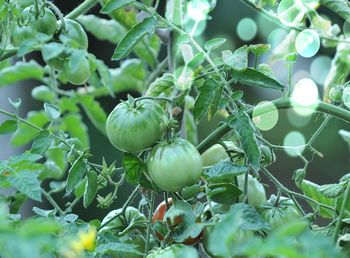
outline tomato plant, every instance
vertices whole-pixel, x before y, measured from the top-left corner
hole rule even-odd
[[[348,162],[350,138],[350,32],[349,28],[350,4],[343,0],[258,0],[254,1],[176,0],[95,0],[67,1],[32,0],[0,0],[0,168],[0,257],[61,257],[65,258],[96,257],[152,258],[173,257],[261,257],[312,258],[325,257],[344,258],[350,256],[350,178]]]

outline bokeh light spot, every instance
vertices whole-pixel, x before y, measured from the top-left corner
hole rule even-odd
[[[254,20],[250,18],[244,18],[240,20],[237,26],[237,33],[240,39],[241,39],[244,41],[249,41],[253,39],[256,35],[257,33],[257,26]]]
[[[303,19],[305,15],[305,8],[301,0],[282,0],[279,5],[277,11],[278,16],[282,23],[283,23],[289,26],[297,26]]]
[[[210,9],[210,3],[206,0],[193,0],[189,2],[187,6],[187,13],[188,17],[195,21],[201,21],[206,19],[209,11]]]
[[[270,44],[272,48],[274,48],[281,44],[281,43],[283,40],[288,34],[285,30],[281,29],[274,29],[269,35],[267,40],[268,44]]]
[[[291,96],[292,104],[294,107],[295,112],[296,112],[301,115],[306,116],[312,114],[317,107],[318,99],[319,99],[319,95],[317,86],[313,80],[306,78],[299,80],[295,85]],[[303,108],[303,107],[307,107],[308,108]]]
[[[303,127],[307,125],[310,121],[312,116],[303,116],[299,114],[293,109],[288,109],[287,113],[287,117],[290,123],[294,126],[299,127]]]
[[[321,55],[323,56],[319,56],[313,60],[311,64],[310,69],[311,78],[321,85],[323,85],[330,69],[331,65],[331,61],[332,61],[330,57]]]
[[[305,139],[303,135],[300,132],[296,131],[291,131],[293,132],[289,132],[285,137],[283,141],[283,145],[286,147],[284,149],[286,153],[290,156],[295,157],[302,153],[304,151],[305,147]]]
[[[298,53],[300,55],[303,57],[308,58],[313,56],[317,53],[320,48],[320,38],[317,32],[313,30],[309,29],[305,29],[297,35],[295,42],[295,46]]]
[[[278,111],[275,105],[271,102],[267,101],[263,101],[254,107],[252,117],[253,115],[253,121],[257,128],[261,130],[266,131],[270,130],[277,124],[279,115]]]

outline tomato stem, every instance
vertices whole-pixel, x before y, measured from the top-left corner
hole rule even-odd
[[[145,246],[144,257],[146,257],[148,253],[149,249],[150,240],[151,230],[152,220],[153,210],[155,199],[154,191],[152,190],[150,190],[151,194],[149,205],[148,213],[149,211],[148,218],[147,230],[146,237],[146,241]]]
[[[345,215],[345,212],[350,201],[350,180],[348,180],[346,190],[344,194],[344,197],[339,215],[337,220],[336,225],[334,232],[333,239],[334,243],[336,243],[338,238],[339,231],[342,224],[342,221]]]

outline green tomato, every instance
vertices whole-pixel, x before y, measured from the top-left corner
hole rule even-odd
[[[201,156],[195,147],[191,143],[186,140],[178,138],[169,143],[161,143],[154,147],[147,162],[148,173],[153,182],[161,189],[165,191],[172,192],[179,191],[186,186],[190,186],[197,182],[201,175],[203,169]]]
[[[277,197],[272,194],[270,198],[265,205],[259,207],[259,211],[261,216],[266,222],[270,224],[271,228],[274,229],[279,227],[288,222],[298,219],[302,217],[296,206],[292,200],[281,196],[277,204],[276,203]]]
[[[218,144],[215,144],[201,154],[204,167],[208,166],[212,166],[220,161],[229,157],[225,149],[222,145]],[[229,150],[240,152],[240,149],[231,141],[227,141],[223,142],[225,143]]]
[[[217,258],[222,258],[222,256],[210,250],[209,245],[209,240],[213,230],[213,227],[209,227],[209,226],[204,228],[203,236],[202,241],[203,247],[206,253],[210,255],[210,257]],[[254,232],[240,229],[239,229],[235,232],[234,237],[235,238],[230,241],[234,241],[236,243],[242,243],[242,244],[247,240],[253,237],[254,237]]]
[[[342,100],[342,90],[335,86],[331,88],[329,92],[329,96],[332,101],[337,102],[341,102]]]
[[[35,27],[38,32],[43,33],[48,35],[52,35],[56,32],[57,28],[57,20],[55,15],[51,10],[47,9],[44,10],[45,13],[37,18],[33,17],[31,20],[31,24]]]
[[[266,194],[265,190],[263,186],[257,179],[250,175],[248,175],[248,191],[247,195],[248,199],[248,204],[254,207],[261,205],[266,202]],[[238,186],[241,191],[244,192],[245,179],[245,175],[243,174],[238,176],[237,175]],[[244,197],[243,194],[240,197],[240,201],[242,201]]]
[[[122,208],[110,211],[103,219],[101,223],[101,225],[102,225],[107,222],[111,219],[114,218],[112,221],[105,226],[101,228],[99,232],[103,232],[108,231],[117,234],[121,232],[128,227],[130,223],[136,223],[135,226],[143,228],[146,228],[146,224],[147,220],[145,216],[137,209],[133,207],[130,206],[126,208],[125,213],[125,217],[126,221],[125,222],[124,217],[120,215],[118,215],[122,213]],[[115,218],[113,217],[118,216]]]
[[[158,103],[148,100],[140,100],[135,105],[129,101],[119,103],[110,114],[107,119],[106,126],[106,132],[109,139],[113,146],[120,150],[133,153],[142,151],[152,146],[156,141],[160,140],[163,133],[165,117],[165,112]]]
[[[79,63],[74,65],[75,66],[73,69],[73,63],[69,61],[64,63],[63,68],[63,73],[68,82],[75,85],[80,85],[85,84],[88,80],[91,74],[89,60],[88,62],[87,58],[84,58],[80,59]]]
[[[175,244],[162,249],[158,249],[153,251],[149,254],[148,254],[146,258],[199,258],[199,254],[195,248],[191,246],[187,246],[183,244]]]
[[[86,33],[81,25],[77,22],[73,20],[67,19],[65,19],[66,31],[62,34],[60,36],[61,41],[68,44],[69,46],[73,48],[77,48],[87,50],[88,46],[88,39]]]
[[[13,31],[12,36],[12,42],[13,46],[17,47],[21,45],[24,41],[32,39],[36,39],[35,38],[36,31],[30,24],[25,26],[20,26],[16,25]]]
[[[264,145],[260,145],[259,147],[261,154],[261,163],[263,166],[267,166],[273,163],[274,162],[276,157],[275,156],[272,150],[268,147]]]

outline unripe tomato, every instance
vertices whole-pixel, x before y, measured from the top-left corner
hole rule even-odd
[[[335,102],[341,102],[342,100],[342,90],[335,86],[330,89],[329,94],[330,99],[334,101]]]
[[[152,217],[152,223],[159,221],[163,222],[164,221],[164,217],[167,210],[167,206],[165,202],[166,201],[162,201],[157,207]],[[202,233],[200,233],[197,237],[193,238],[189,238],[184,241],[183,244],[189,245],[193,245],[197,243],[201,238],[202,237]],[[179,224],[182,222],[182,218],[181,216],[177,216],[172,223],[171,227]],[[156,231],[156,234],[159,240],[163,240],[164,239],[164,235],[160,232]],[[173,204],[172,198],[169,198],[168,200],[168,204],[171,205]],[[170,223],[172,222],[167,222]]]
[[[204,167],[208,166],[212,166],[220,161],[229,157],[225,149],[222,145],[218,144],[215,144],[208,149],[204,152],[201,155]],[[239,148],[231,141],[226,141],[223,143],[225,143],[229,150],[234,151],[240,152]]]
[[[88,46],[88,39],[86,33],[81,25],[77,22],[73,20],[67,19],[65,19],[66,31],[62,34],[60,36],[61,41],[67,43],[71,46],[71,47],[76,48],[87,50]]]
[[[261,154],[261,163],[263,166],[267,166],[271,164],[275,161],[276,158],[272,150],[268,147],[264,145],[260,145],[259,147]]]
[[[266,202],[266,193],[264,188],[262,184],[255,178],[249,174],[248,177],[248,190],[247,194],[248,200],[248,204],[254,207],[261,205]],[[237,180],[239,189],[243,192],[244,191],[245,179],[245,175],[243,174],[238,176],[237,175]],[[243,193],[240,197],[240,201],[242,201],[244,196],[243,197]]]
[[[34,5],[26,8],[23,12],[25,13],[26,12],[31,15],[30,19],[30,23],[38,32],[43,33],[48,35],[52,35],[56,32],[57,28],[57,20],[55,14],[49,9],[45,8],[44,13],[40,13],[39,17],[35,17],[34,9]]]
[[[89,60],[88,62],[87,58],[82,58],[78,64],[77,63],[75,69],[73,69],[71,62],[65,62],[63,66],[63,71],[64,75],[68,82],[69,82],[75,85],[80,85],[85,84],[88,80],[91,74]]]
[[[197,251],[194,247],[188,246],[181,244],[175,244],[162,249],[158,249],[153,251],[149,254],[148,254],[146,258],[199,258],[199,255]]]
[[[123,231],[131,222],[135,223],[136,222],[146,222],[143,226],[139,223],[138,226],[146,228],[146,224],[147,220],[145,216],[137,209],[133,207],[129,206],[130,207],[127,207],[125,211],[125,215],[126,221],[125,221],[123,216],[119,216],[114,219],[108,224],[102,228],[101,228],[99,232],[109,231],[114,233],[117,234]],[[113,210],[108,213],[103,219],[101,223],[101,225],[102,225],[114,217],[122,212],[122,211],[121,207],[120,209]]]
[[[272,229],[277,228],[288,222],[301,218],[301,215],[293,201],[291,199],[284,197],[280,197],[278,203],[276,203],[277,197],[272,194],[270,198],[265,205],[259,207],[259,211],[262,217],[266,222],[270,224]]]
[[[202,173],[202,160],[200,155],[196,148],[189,142],[183,139],[178,138],[169,143],[160,143],[153,148],[147,163],[148,172],[151,179],[158,187],[164,191],[173,192],[179,191],[186,186],[190,186],[197,182]]]
[[[119,103],[109,115],[106,124],[106,132],[109,139],[113,146],[120,150],[133,153],[141,151],[152,146],[156,141],[160,140],[163,133],[165,118],[166,120],[165,112],[158,103],[148,100],[140,100],[135,105],[129,101]]]
[[[33,34],[34,36],[36,32],[34,28],[29,24],[25,26],[20,26],[16,25],[13,31],[12,36],[12,42],[13,46],[17,47],[21,45],[24,41],[28,40],[33,39]]]

